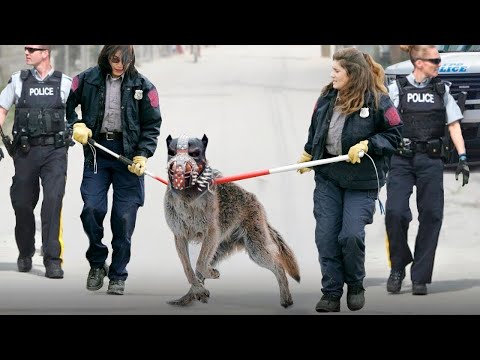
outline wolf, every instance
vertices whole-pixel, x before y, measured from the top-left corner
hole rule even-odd
[[[173,140],[170,134],[166,139],[168,150],[168,160],[167,167],[169,182],[164,198],[164,210],[166,221],[174,236],[176,248],[186,276],[191,287],[187,294],[180,298],[167,302],[172,305],[185,306],[196,300],[207,303],[210,293],[204,286],[205,279],[217,279],[221,275],[215,267],[221,261],[238,250],[245,250],[251,259],[260,266],[272,271],[278,282],[280,293],[280,305],[286,308],[293,304],[286,273],[300,283],[300,272],[295,256],[278,231],[274,229],[268,221],[264,208],[255,195],[234,183],[215,184],[214,179],[222,176],[220,172],[211,168],[206,158],[208,139],[205,133],[201,139],[183,135]],[[194,272],[189,255],[189,242],[202,243]]]

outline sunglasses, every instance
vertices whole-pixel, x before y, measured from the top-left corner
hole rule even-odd
[[[25,47],[24,50],[31,54],[37,51],[44,51],[48,49],[39,48]]]
[[[427,61],[433,64],[437,65],[441,63],[441,58],[420,58],[416,60],[418,60]]]
[[[121,62],[122,60],[121,58],[117,56],[114,56],[110,58],[110,60],[111,62],[116,64]]]

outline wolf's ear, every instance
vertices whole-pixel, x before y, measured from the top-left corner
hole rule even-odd
[[[166,138],[167,147],[169,147],[170,143],[171,143],[172,139],[171,135],[167,135],[169,136]]]
[[[202,138],[202,143],[203,143],[205,148],[207,147],[208,141],[208,137],[204,134]]]

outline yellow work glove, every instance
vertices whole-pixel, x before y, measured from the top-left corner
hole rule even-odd
[[[75,123],[73,127],[73,139],[82,144],[82,145],[86,145],[88,141],[88,139],[92,137],[92,132],[88,127],[87,128],[85,123]]]
[[[363,151],[365,153],[369,152],[368,151],[368,140],[364,140],[355,145],[350,148],[348,153],[349,161],[353,164],[362,162],[361,161],[361,159],[359,155],[360,151]]]
[[[304,150],[300,158],[297,162],[298,163],[308,162],[312,160],[312,155],[309,154],[305,151]],[[300,173],[301,174],[302,174],[312,170],[310,167],[304,167],[306,168],[301,168],[296,171]]]
[[[146,170],[146,166],[147,158],[143,156],[136,156],[134,157],[133,158],[133,165],[129,165],[128,168],[129,171],[137,175],[138,176],[142,176]]]

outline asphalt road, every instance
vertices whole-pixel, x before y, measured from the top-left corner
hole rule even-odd
[[[218,280],[207,280],[206,285],[211,294],[208,304],[197,303],[185,308],[173,307],[165,303],[186,294],[189,287],[175,249],[172,235],[164,220],[163,203],[165,185],[146,177],[146,204],[140,209],[132,243],[132,258],[128,267],[129,275],[124,296],[106,296],[106,285],[98,292],[88,292],[85,287],[89,265],[85,258],[88,243],[79,218],[82,207],[80,192],[83,157],[81,146],[77,144],[70,150],[68,177],[63,213],[65,250],[64,257],[65,278],[61,280],[45,279],[42,258],[38,253],[34,258],[34,269],[29,273],[18,273],[16,266],[17,252],[14,235],[15,220],[9,197],[9,191],[14,170],[12,159],[6,158],[0,164],[0,314],[242,314],[315,315],[314,306],[320,297],[321,277],[314,240],[313,195],[314,182],[312,172],[302,175],[291,172],[244,180],[237,183],[255,193],[265,207],[271,224],[282,234],[297,256],[302,278],[299,284],[290,279],[290,288],[295,302],[292,308],[284,309],[279,304],[278,285],[272,273],[254,264],[244,252],[236,254],[218,266],[221,276]],[[236,45],[202,48],[202,56],[196,64],[188,53],[139,65],[139,70],[155,84],[158,89],[163,120],[157,153],[148,162],[148,170],[166,179],[166,137],[170,134],[174,137],[184,134],[201,137],[205,134],[210,138],[207,153],[211,166],[228,175],[292,164],[296,162],[303,149],[314,104],[322,87],[329,81],[330,59],[320,58],[320,46],[287,45],[283,46]],[[366,306],[360,311],[353,313],[347,309],[344,296],[342,300],[342,314],[480,314],[480,240],[478,224],[480,200],[478,174],[472,173],[468,186],[462,188],[451,172],[445,172],[445,216],[436,258],[433,283],[429,287],[429,296],[412,296],[408,272],[401,295],[389,295],[385,289],[389,269],[386,256],[384,218],[377,207],[374,223],[367,227]],[[418,223],[414,220],[409,229],[412,248]],[[109,213],[107,217],[104,243],[110,245]],[[415,192],[410,201],[416,217]],[[198,254],[199,248],[192,247],[192,262]],[[41,233],[37,231],[37,249],[41,244]],[[385,205],[385,189],[381,189],[381,199]],[[40,202],[36,211],[39,229]]]

